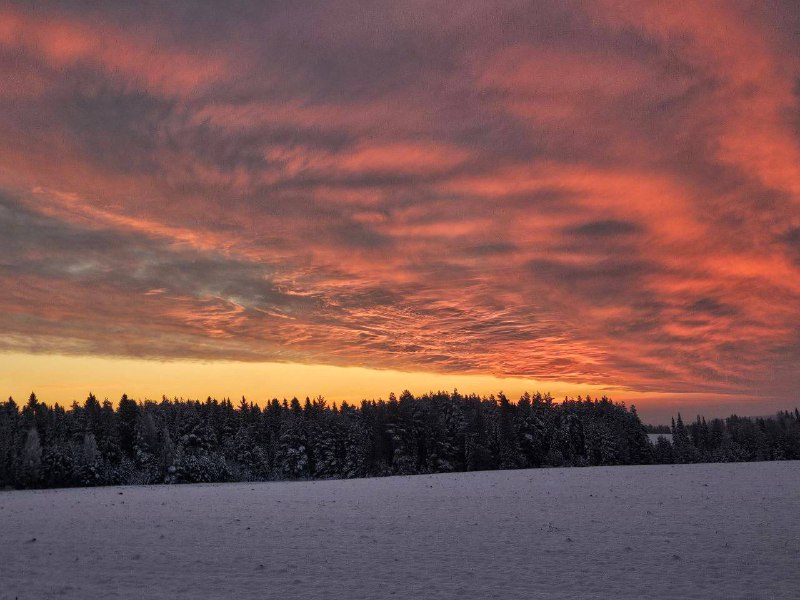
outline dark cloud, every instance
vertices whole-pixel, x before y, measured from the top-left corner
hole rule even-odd
[[[696,313],[708,315],[713,317],[720,316],[731,316],[736,315],[736,311],[733,307],[727,306],[723,303],[713,298],[701,298],[691,303],[688,307],[688,311],[691,313]]]
[[[632,222],[609,219],[603,220],[588,222],[576,227],[569,228],[564,232],[568,235],[592,238],[615,238],[626,237],[643,231],[642,225]]]
[[[472,246],[465,250],[466,254],[479,257],[487,256],[512,254],[518,249],[516,245],[505,242],[498,242]]]
[[[660,267],[656,264],[633,258],[615,257],[588,264],[576,264],[546,259],[537,259],[529,262],[527,266],[533,276],[539,280],[577,294],[588,293],[605,297],[632,291],[628,288],[633,286],[637,292],[643,288],[639,281],[645,276],[656,274]]]

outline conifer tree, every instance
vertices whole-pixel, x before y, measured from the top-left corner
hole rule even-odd
[[[305,437],[305,430],[301,412],[293,411],[283,420],[278,440],[278,449],[275,464],[276,476],[280,478],[293,479],[306,478],[309,474],[309,463]]]
[[[42,449],[38,433],[35,427],[28,430],[25,441],[19,460],[19,465],[17,471],[18,480],[24,487],[36,487],[42,480]]]
[[[80,485],[87,486],[99,485],[103,483],[102,470],[102,458],[96,440],[95,435],[88,431],[84,436],[77,462],[77,479]]]
[[[27,487],[136,483],[354,477],[542,466],[574,466],[690,462],[800,459],[800,413],[795,409],[767,418],[732,417],[707,421],[701,415],[686,427],[680,414],[672,425],[674,444],[662,439],[651,445],[635,408],[603,398],[578,397],[556,404],[548,394],[523,395],[515,405],[502,394],[486,398],[437,391],[416,398],[406,391],[398,398],[391,394],[388,401],[363,401],[358,408],[347,403],[330,405],[322,398],[285,401],[271,400],[264,410],[243,398],[235,409],[229,399],[197,401],[167,400],[138,404],[124,396],[116,408],[106,400],[101,405],[91,393],[83,405],[75,403],[67,410],[57,405],[50,407],[32,394],[21,411],[12,399],[0,404],[0,486]]]
[[[12,486],[16,480],[16,460],[18,445],[18,432],[20,429],[18,408],[13,398],[9,397],[7,402],[0,404],[0,488],[7,486]]]
[[[136,438],[136,426],[138,418],[138,407],[135,401],[129,399],[127,395],[123,393],[117,409],[117,417],[119,433],[119,445],[122,453],[130,458],[134,458],[134,446]]]

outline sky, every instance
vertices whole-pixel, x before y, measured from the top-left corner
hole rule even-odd
[[[489,1],[370,3],[339,0],[322,2],[0,4],[0,393],[24,398],[34,389],[45,402],[70,402],[94,391],[99,397],[241,396],[261,402],[272,396],[324,396],[339,400],[458,387],[463,393],[550,391],[557,397],[590,393],[636,403],[643,415],[660,420],[679,409],[707,414],[764,414],[798,405],[800,345],[800,8],[794,0],[746,2]]]

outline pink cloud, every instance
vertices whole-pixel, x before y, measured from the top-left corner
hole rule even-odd
[[[531,377],[672,393],[702,392],[776,395],[797,385],[800,246],[797,47],[778,18],[737,3],[702,3],[680,8],[654,3],[544,3],[539,10],[468,3],[455,15],[432,11],[428,25],[405,10],[376,9],[362,16],[370,27],[354,27],[346,16],[361,9],[289,8],[280,18],[266,13],[186,16],[158,7],[135,19],[110,9],[88,16],[6,9],[0,19],[0,73],[14,73],[13,83],[0,99],[0,233],[5,233],[0,276],[11,292],[0,300],[0,327],[19,345],[74,352],[139,356],[276,360]]]

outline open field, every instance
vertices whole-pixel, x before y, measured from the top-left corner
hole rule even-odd
[[[371,598],[797,598],[800,581],[800,462],[525,470],[337,481],[16,491],[0,493],[0,598]]]

